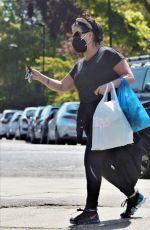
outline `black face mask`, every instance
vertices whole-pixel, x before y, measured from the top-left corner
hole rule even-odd
[[[82,53],[86,51],[87,49],[87,44],[85,40],[83,38],[82,40],[80,36],[76,36],[74,37],[73,38],[72,44],[73,48],[77,51],[76,52]]]

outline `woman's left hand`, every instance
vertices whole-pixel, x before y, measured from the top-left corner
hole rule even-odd
[[[103,84],[105,85],[100,86],[94,91],[95,95],[101,94],[104,95],[107,85],[107,84]],[[108,92],[110,91],[110,86],[109,85],[111,84],[108,84]]]

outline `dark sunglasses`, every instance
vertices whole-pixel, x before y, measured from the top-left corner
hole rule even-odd
[[[85,33],[91,32],[89,30],[87,31],[81,31],[83,32],[78,31],[73,34],[73,37],[81,37],[82,34],[87,34]]]

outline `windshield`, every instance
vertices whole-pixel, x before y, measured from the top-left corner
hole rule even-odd
[[[79,108],[79,104],[71,104],[67,106],[67,112],[73,114],[77,114],[78,108]]]
[[[6,113],[4,117],[6,119],[10,120],[12,117],[14,113],[15,112],[9,112],[11,113]]]
[[[28,110],[26,114],[27,118],[33,117],[34,114],[36,110]]]

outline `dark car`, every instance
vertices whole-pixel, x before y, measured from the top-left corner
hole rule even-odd
[[[149,115],[150,115],[150,55],[145,55],[147,56],[142,56],[130,58],[128,61],[133,73],[135,77],[135,80],[133,84],[131,85],[133,89],[142,103],[146,110]],[[150,128],[147,128],[147,129],[140,131],[139,134],[141,138],[142,162],[141,171],[141,177],[144,178],[150,178]]]
[[[49,122],[51,118],[52,120],[54,113],[60,108],[57,106],[47,105],[49,106],[46,106],[43,110],[39,119],[37,123],[34,131],[35,137],[40,144],[47,143],[47,139],[48,127],[48,122]]]
[[[44,106],[41,106],[37,107],[37,108],[33,117],[30,118],[28,126],[27,141],[30,141],[32,143],[37,143],[37,139],[35,135],[35,129],[38,123],[42,112],[44,108]]]

